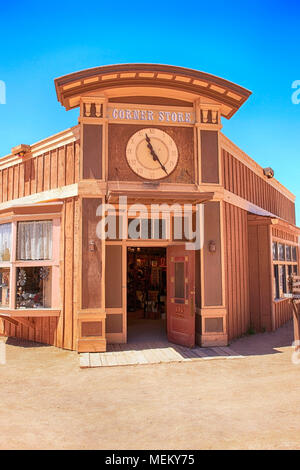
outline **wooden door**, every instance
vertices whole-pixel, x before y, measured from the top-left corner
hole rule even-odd
[[[195,343],[195,252],[192,250],[186,250],[183,244],[179,246],[171,246],[167,248],[167,275],[168,279],[167,284],[167,332],[169,341],[181,345],[190,347],[194,347]]]

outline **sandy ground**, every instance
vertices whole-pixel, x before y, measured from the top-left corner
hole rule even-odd
[[[292,363],[292,325],[288,324],[276,332],[244,337],[230,345],[234,350],[248,356],[242,359],[219,359],[199,362],[132,366],[91,369],[79,369],[77,353],[60,350],[52,347],[36,346],[30,343],[21,343],[11,339],[7,341],[7,364],[0,366],[0,449],[219,449],[300,449],[300,366]]]

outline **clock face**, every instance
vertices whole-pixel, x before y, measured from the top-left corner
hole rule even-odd
[[[173,139],[165,132],[156,128],[145,128],[138,131],[131,136],[127,144],[126,151],[126,155],[127,161],[132,170],[138,175],[143,178],[153,180],[165,178],[175,169],[178,161],[178,149]]]

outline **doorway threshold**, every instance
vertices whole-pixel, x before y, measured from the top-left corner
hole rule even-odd
[[[80,353],[80,368],[101,367],[106,367],[132,365],[141,365],[165,363],[184,362],[219,359],[224,359],[243,358],[244,356],[238,354],[229,347],[218,347],[202,348],[198,346],[192,349],[187,347],[176,345],[167,341],[146,343],[109,344],[106,352],[100,353]]]

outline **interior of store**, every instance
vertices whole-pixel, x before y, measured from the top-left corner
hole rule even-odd
[[[127,256],[127,320],[128,342],[133,341],[142,341],[166,338],[166,318],[167,296],[167,280],[166,249],[161,247],[128,247]]]

